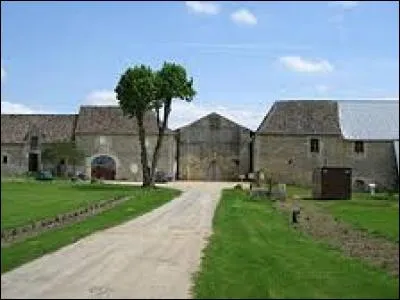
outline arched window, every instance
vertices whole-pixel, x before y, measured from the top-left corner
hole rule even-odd
[[[100,155],[100,156],[95,157],[92,162],[92,166],[112,167],[116,166],[115,165],[115,162],[113,158],[109,156],[104,155]]]

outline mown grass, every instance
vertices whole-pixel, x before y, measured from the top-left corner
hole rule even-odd
[[[111,227],[129,220],[152,210],[164,204],[179,195],[180,191],[168,188],[145,189],[138,187],[130,187],[130,199],[108,210],[77,223],[43,233],[38,236],[1,248],[1,272],[3,273],[41,256],[54,251],[62,247],[72,243],[96,231]]]
[[[63,213],[77,209],[81,207],[85,207],[94,202],[110,199],[115,196],[123,196],[130,195],[134,190],[133,186],[119,185],[91,184],[72,183],[69,181],[63,181],[59,180],[51,182],[42,182],[30,180],[32,181],[12,182],[2,181],[1,186],[1,229],[16,227],[48,217],[53,217],[58,214]]]
[[[392,277],[384,272],[364,264],[361,261],[345,257],[340,252],[312,239],[293,229],[285,216],[273,208],[270,202],[264,201],[250,201],[245,191],[225,190],[217,209],[213,221],[214,232],[204,253],[200,270],[194,277],[193,293],[196,298],[398,298],[398,279]]]
[[[399,242],[399,202],[398,194],[379,193],[373,196],[367,193],[352,193],[352,200],[309,200],[308,203],[317,205],[324,208],[339,220],[351,224],[354,228],[367,231],[371,235],[383,237],[395,242]],[[303,197],[311,197],[311,189],[302,187],[289,185],[287,188],[287,193],[289,197],[296,195]]]
[[[334,201],[318,201],[317,204],[325,209],[339,220],[349,223],[355,228],[364,230],[373,235],[384,237],[392,241],[397,242],[399,241],[399,202],[393,197],[384,197],[380,196],[378,200],[375,198],[365,194],[354,194],[352,200]]]

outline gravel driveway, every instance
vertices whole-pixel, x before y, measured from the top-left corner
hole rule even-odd
[[[1,280],[1,298],[190,298],[191,275],[199,267],[201,252],[211,231],[212,217],[222,188],[232,187],[235,183],[175,182],[167,185],[185,191],[181,196],[153,211],[126,223],[91,235],[77,242],[2,275]]]

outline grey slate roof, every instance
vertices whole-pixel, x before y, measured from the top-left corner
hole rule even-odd
[[[339,122],[344,139],[355,140],[399,140],[399,101],[379,100],[355,100],[353,101],[338,101]]]
[[[33,127],[36,127],[39,131],[43,139],[42,141],[45,142],[67,141],[72,139],[74,131],[74,126],[76,115],[35,115],[13,114],[1,114],[1,143],[23,143],[26,136]]]
[[[81,106],[78,117],[77,124],[75,131],[76,134],[138,134],[138,127],[135,118],[131,118],[124,116],[122,110],[117,106]],[[157,134],[158,131],[155,113],[149,112],[145,117],[144,123],[146,132],[146,134]],[[165,133],[168,134],[172,132],[171,130],[167,129]]]
[[[320,135],[327,134],[340,135],[340,131],[336,101],[322,100],[289,100],[285,101],[279,101],[275,102],[257,130],[257,134],[311,134],[309,135],[316,134]]]

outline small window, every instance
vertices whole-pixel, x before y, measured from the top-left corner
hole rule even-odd
[[[310,142],[310,151],[314,153],[319,153],[319,140],[317,139],[311,139]]]
[[[354,152],[357,153],[364,153],[364,142],[360,141],[356,141],[354,145]]]
[[[5,155],[4,155],[2,160],[3,164],[7,164],[8,162],[8,157]]]
[[[38,147],[38,138],[37,136],[33,136],[31,139],[31,149],[37,149]]]

